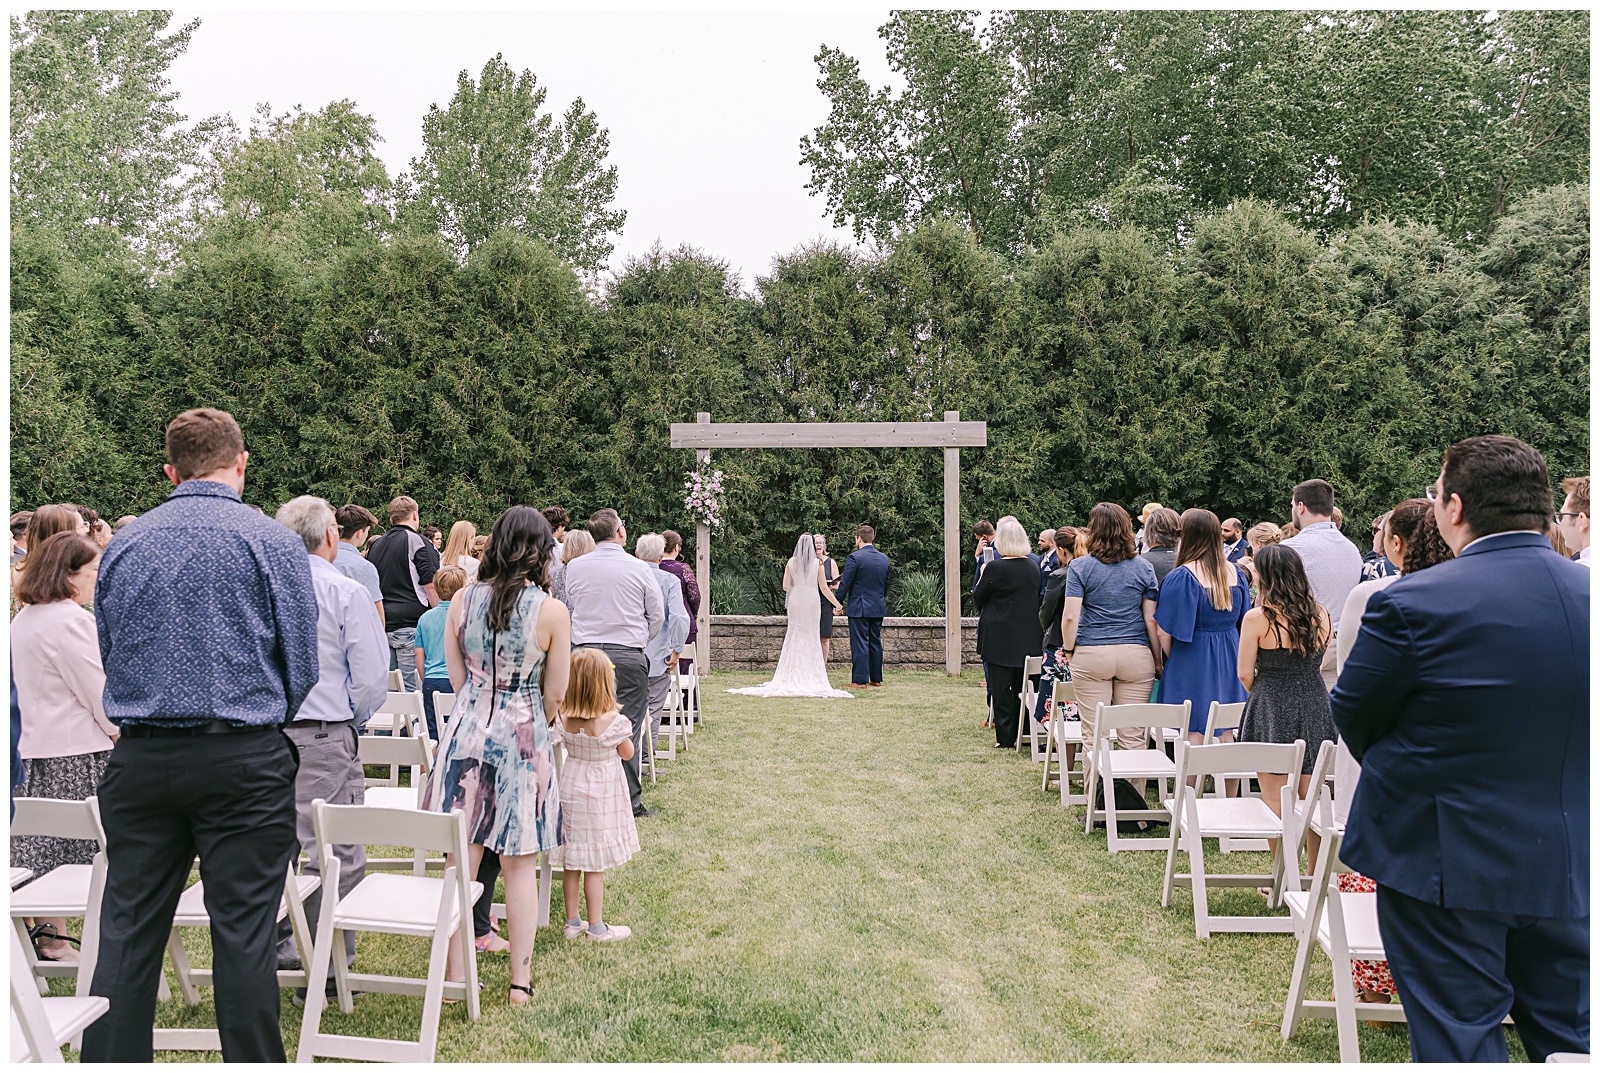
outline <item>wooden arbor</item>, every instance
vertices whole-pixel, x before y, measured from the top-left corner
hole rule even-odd
[[[958,411],[946,411],[943,422],[874,422],[712,423],[709,413],[698,413],[696,423],[675,423],[670,426],[672,448],[695,448],[697,462],[704,462],[712,448],[833,448],[852,447],[943,448],[944,452],[944,579],[946,634],[946,671],[950,676],[960,676],[961,651],[959,447],[987,447],[986,422],[978,421],[961,422]],[[697,556],[696,571],[706,592],[698,617],[698,660],[701,667],[709,669],[710,557],[709,528],[697,522],[696,537]]]

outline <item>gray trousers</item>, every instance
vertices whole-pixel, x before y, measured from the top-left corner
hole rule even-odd
[[[419,688],[415,663],[416,633],[415,627],[406,627],[388,631],[386,635],[391,654],[390,669],[398,669],[401,673],[404,689],[410,692],[416,692]]]
[[[303,873],[320,876],[321,857],[315,841],[311,810],[312,801],[319,798],[332,805],[364,804],[364,772],[357,755],[357,730],[351,723],[334,723],[316,727],[289,728],[284,731],[299,750],[300,764],[295,785],[296,832],[301,850],[309,857]],[[347,896],[364,877],[366,858],[363,846],[342,845],[333,847],[340,866],[339,896]],[[298,957],[286,922],[280,926],[279,957],[283,959]],[[305,903],[306,916],[314,938],[320,912],[321,896],[319,891]],[[349,931],[344,935],[347,965],[354,963],[355,935]]]
[[[648,709],[652,732],[651,741],[659,738],[664,709],[672,677],[669,672],[648,678]]]
[[[635,752],[632,760],[622,761],[628,786],[632,809],[637,812],[643,809],[641,773],[644,725],[649,715],[649,665],[641,649],[609,644],[579,646],[598,649],[605,652],[615,666],[619,709],[630,721]]]

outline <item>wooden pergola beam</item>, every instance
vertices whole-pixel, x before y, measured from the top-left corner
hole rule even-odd
[[[946,411],[942,422],[852,422],[712,423],[709,413],[698,413],[696,423],[673,423],[670,427],[671,448],[696,450],[697,465],[704,463],[713,448],[943,448],[944,454],[944,583],[946,614],[946,667],[948,675],[958,677],[961,671],[961,624],[959,502],[960,447],[987,447],[987,427],[984,421],[960,421],[958,411]],[[705,594],[698,617],[697,657],[702,670],[710,670],[710,534],[707,525],[696,522],[696,570]]]
[[[832,423],[815,422],[751,423],[675,423],[670,426],[672,447],[702,449],[731,448],[832,448],[855,447],[878,448],[950,448],[987,446],[986,422],[947,420],[942,422],[854,422]]]

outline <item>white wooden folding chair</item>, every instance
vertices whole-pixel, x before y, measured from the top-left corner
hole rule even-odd
[[[48,991],[47,978],[76,977],[76,995],[87,995],[97,958],[102,900],[106,875],[105,832],[100,820],[97,798],[80,801],[17,797],[10,829],[11,836],[45,836],[94,842],[96,851],[91,864],[64,864],[10,892],[10,912],[15,930],[23,946],[25,963],[41,996]],[[28,933],[27,918],[79,918],[84,921],[77,962],[39,961]]]
[[[442,742],[448,738],[450,725],[453,717],[458,695],[453,692],[435,692],[432,699],[434,707],[436,728],[439,735],[438,742]]]
[[[1214,916],[1209,913],[1207,886],[1270,886],[1269,908],[1279,907],[1285,886],[1284,854],[1274,855],[1271,873],[1206,875],[1202,841],[1211,838],[1268,838],[1282,835],[1283,823],[1260,798],[1207,798],[1198,789],[1207,775],[1220,779],[1225,772],[1248,770],[1297,778],[1302,766],[1305,744],[1234,743],[1194,746],[1185,741],[1177,744],[1178,757],[1174,799],[1167,803],[1171,817],[1161,904],[1169,907],[1174,884],[1188,884],[1192,890],[1197,938],[1208,938],[1215,931],[1277,933],[1293,931],[1293,921],[1287,917],[1241,916]],[[1178,873],[1175,869],[1180,849],[1188,855],[1189,873]],[[1189,776],[1195,776],[1196,786],[1188,785]]]
[[[688,716],[687,731],[691,735],[702,720],[700,680],[697,667],[692,667],[688,672],[678,674],[676,687],[680,695],[680,709]]]
[[[1166,807],[1119,811],[1115,802],[1114,779],[1156,781],[1159,800],[1165,801],[1171,797],[1170,786],[1176,775],[1176,765],[1162,748],[1112,749],[1114,730],[1125,728],[1140,728],[1157,735],[1170,728],[1187,728],[1191,703],[1187,700],[1180,704],[1146,703],[1098,706],[1094,736],[1087,759],[1087,777],[1085,781],[1085,833],[1091,833],[1096,820],[1105,820],[1108,852],[1124,850],[1158,850],[1166,848],[1164,840],[1153,838],[1131,838],[1120,835],[1117,828],[1119,819],[1168,820]],[[1095,806],[1097,788],[1103,785],[1104,810]]]
[[[191,966],[181,932],[183,928],[210,928],[211,920],[204,898],[203,880],[187,888],[180,896],[167,946],[179,985],[179,993],[187,1006],[197,1006],[201,1000],[199,988],[215,986],[214,971],[209,968],[195,968]],[[317,875],[296,875],[292,865],[286,871],[284,894],[280,900],[277,921],[288,919],[297,953],[303,966],[309,964],[312,954],[312,938],[304,909],[304,902],[317,891],[321,881]],[[216,1051],[222,1049],[218,1029],[202,1028],[157,1028],[152,1032],[155,1050]],[[277,974],[280,988],[304,987],[306,983],[306,971],[279,969]]]
[[[686,752],[689,744],[689,736],[693,728],[693,714],[687,709],[686,691],[680,683],[679,674],[673,672],[666,696],[661,718],[662,737],[666,739],[666,751],[660,750],[660,739],[656,739],[652,753],[652,775],[654,770],[654,761],[660,759],[675,760],[677,756],[677,744],[680,738]]]
[[[36,988],[36,978],[29,967],[31,943],[22,935],[13,930],[10,954],[10,1060],[13,1064],[30,1063],[63,1063],[61,1049],[109,1009],[108,998],[83,995],[66,997],[42,997]]]
[[[1019,700],[1018,725],[1016,751],[1021,752],[1025,738],[1030,744],[1031,753],[1038,754],[1038,749],[1035,734],[1044,728],[1032,718],[1037,703],[1038,691],[1035,679],[1042,674],[1043,660],[1042,656],[1025,656],[1022,688]]]
[[[1220,735],[1230,733],[1236,736],[1241,725],[1245,702],[1224,704],[1212,700],[1209,709],[1203,739],[1204,744],[1217,744]],[[1254,772],[1229,772],[1214,777],[1210,797],[1227,797],[1230,786],[1237,786],[1240,796],[1258,796],[1250,789]],[[1220,849],[1223,853],[1247,851],[1262,852],[1269,850],[1269,843],[1260,839],[1221,838]]]
[[[396,669],[392,669],[388,671],[388,690],[392,692],[404,691],[404,680],[400,670]]]
[[[418,723],[425,727],[425,716],[421,693],[392,690],[387,693],[385,701],[369,718],[362,730],[363,734],[371,735],[411,733],[411,728]]]
[[[469,914],[482,886],[465,875],[467,848],[465,814],[459,809],[447,814],[357,806],[331,806],[320,800],[312,802],[313,824],[322,861],[323,887],[297,1060],[304,1063],[322,1057],[364,1061],[433,1062],[443,998],[464,999],[470,1020],[479,1016],[477,969]],[[322,1018],[327,1001],[325,990],[331,966],[341,1012],[353,1011],[352,990],[424,996],[419,1040],[415,1041],[342,1036],[322,1032]],[[343,951],[346,931],[381,933],[430,939],[430,958],[425,979],[351,972],[333,950]],[[382,844],[450,854],[455,862],[438,878],[369,872],[348,895],[339,896],[340,863],[332,848],[339,844]],[[448,946],[457,941],[467,977],[464,982],[445,981]]]
[[[1086,803],[1083,794],[1071,793],[1070,780],[1077,779],[1081,788],[1086,774],[1084,770],[1086,753],[1081,720],[1066,718],[1066,705],[1076,700],[1073,684],[1069,681],[1052,682],[1051,712],[1050,721],[1046,725],[1046,737],[1042,791],[1049,792],[1052,775],[1050,764],[1052,754],[1057,760],[1056,777],[1059,781],[1061,807]]]
[[[363,736],[357,738],[358,756],[362,766],[385,766],[397,771],[404,766],[412,770],[412,787],[390,785],[381,780],[364,790],[364,802],[367,807],[416,810],[420,808],[422,795],[431,773],[435,752],[427,735],[385,736]],[[409,867],[414,876],[424,875],[430,862],[423,851],[418,850],[412,857],[368,857],[367,868],[379,871],[404,871]],[[432,863],[443,868],[443,858],[435,858]]]
[[[10,867],[10,889],[13,890],[31,880],[34,874],[30,869],[17,867]]]

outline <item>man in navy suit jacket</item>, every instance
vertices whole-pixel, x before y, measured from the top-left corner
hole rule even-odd
[[[851,689],[882,685],[882,620],[886,613],[886,593],[891,561],[873,545],[875,530],[870,525],[861,525],[856,531],[857,550],[848,557],[842,571],[837,596],[845,606],[849,622],[852,662]]]
[[[1389,964],[1407,1012],[1414,1061],[1507,1061],[1502,1019],[1510,1012],[1532,1062],[1555,1051],[1589,1052],[1589,707],[1590,571],[1556,554],[1544,533],[1553,511],[1548,473],[1539,452],[1512,437],[1480,435],[1449,448],[1433,497],[1439,530],[1458,558],[1401,578],[1372,596],[1332,698],[1333,717],[1362,769],[1340,857],[1376,882],[1380,928]]]
[[[1243,526],[1239,519],[1230,517],[1221,523],[1224,545],[1225,558],[1228,562],[1236,563],[1243,559],[1249,551],[1250,547],[1243,534]]]

